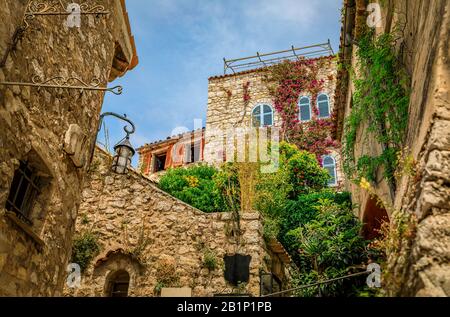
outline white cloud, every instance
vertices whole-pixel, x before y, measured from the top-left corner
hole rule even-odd
[[[247,16],[252,19],[253,22],[265,23],[276,20],[282,21],[302,27],[306,27],[310,24],[311,20],[315,18],[317,11],[317,1],[305,0],[279,0],[275,1],[271,0],[259,0],[257,1],[249,1],[245,2],[245,11]]]

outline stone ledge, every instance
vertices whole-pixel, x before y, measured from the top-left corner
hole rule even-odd
[[[27,236],[31,238],[36,245],[39,251],[43,251],[42,250],[45,246],[45,242],[34,232],[30,226],[26,224],[17,217],[13,212],[7,211],[4,214],[6,218],[7,218],[11,221],[23,231],[27,234]]]

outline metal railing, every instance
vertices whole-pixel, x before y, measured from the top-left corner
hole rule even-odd
[[[224,58],[224,75],[230,70],[234,73],[238,71],[246,70],[270,66],[286,60],[298,60],[302,58],[309,59],[324,56],[334,55],[334,52],[331,46],[330,39],[325,43],[296,48],[292,45],[291,49],[263,54],[257,52],[255,56],[233,59],[228,59]]]
[[[260,297],[270,297],[287,293],[304,289],[319,286],[323,284],[327,284],[341,280],[354,277],[363,275],[367,275],[371,273],[371,271],[363,271],[365,272],[361,272],[350,274],[345,276],[317,282],[300,286],[298,287],[269,294],[265,295],[261,295]]]

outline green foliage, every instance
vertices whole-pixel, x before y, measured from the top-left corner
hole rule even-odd
[[[96,236],[90,232],[85,232],[75,237],[73,242],[71,262],[76,263],[80,266],[82,272],[84,272],[87,267],[92,260],[100,251],[100,247]]]
[[[263,235],[265,240],[268,241],[273,240],[278,238],[280,230],[280,223],[279,218],[271,217],[265,217],[263,221]]]
[[[214,180],[215,175],[218,173],[217,169],[210,166],[202,165],[185,168],[181,168],[169,169],[165,175],[163,175],[159,183],[159,187],[170,194],[183,201],[205,212],[211,212],[224,211],[224,199],[218,189]]]
[[[296,237],[292,231],[316,219],[320,207],[323,201],[331,201],[339,205],[342,205],[349,209],[351,205],[349,193],[337,193],[330,189],[325,189],[321,191],[299,196],[296,200],[290,200],[286,202],[284,211],[280,220],[280,225],[279,240],[290,254],[295,262],[300,266],[302,265],[298,252],[299,246],[298,246]]]
[[[383,166],[385,178],[393,184],[394,176],[398,163],[396,154],[401,148],[408,122],[408,112],[409,100],[408,81],[398,60],[394,49],[395,41],[392,35],[388,33],[375,37],[373,30],[369,30],[361,37],[357,53],[358,59],[357,68],[353,75],[355,89],[351,111],[345,122],[345,134],[343,151],[345,172],[350,179],[358,180],[364,177],[369,180],[374,180],[378,169]],[[374,136],[377,142],[382,145],[383,151],[381,155],[376,157],[364,155],[356,159],[354,153],[354,148],[358,133],[363,135],[362,139],[366,140],[368,136]]]
[[[214,182],[217,189],[220,194],[223,198],[223,201],[225,205],[225,210],[236,211],[240,211],[241,201],[240,197],[241,193],[239,178],[239,169],[237,163],[226,163],[221,166],[220,170],[214,177]]]
[[[292,185],[293,189],[290,195],[291,198],[296,197],[299,195],[308,193],[319,190],[325,187],[329,178],[329,173],[319,165],[314,154],[309,153],[305,151],[300,151],[293,155],[286,161],[281,163],[282,167],[286,169],[288,174],[288,182]]]
[[[329,175],[318,163],[314,155],[307,152],[298,150],[297,146],[282,141],[279,146],[280,152],[280,162],[278,171],[272,174],[260,173],[256,187],[255,209],[261,212],[264,217],[264,235],[266,239],[276,238],[279,234],[284,220],[290,215],[285,212],[291,202],[290,199],[294,199],[300,195],[313,192],[325,188]]]
[[[344,276],[348,274],[348,267],[360,264],[367,259],[366,242],[359,235],[361,225],[352,212],[352,207],[349,193],[339,193],[327,187],[328,173],[320,167],[314,155],[304,151],[299,151],[296,146],[282,142],[280,146],[280,167],[276,174],[261,174],[256,188],[257,192],[256,207],[264,216],[263,228],[264,238],[268,240],[277,239],[281,242],[299,268],[298,272],[294,273],[293,287],[303,285],[315,283],[320,280]],[[348,295],[356,295],[365,281],[357,278],[320,286],[320,294],[325,296]],[[319,294],[319,287],[304,288],[297,296],[315,296]]]
[[[359,234],[362,226],[347,204],[340,205],[330,200],[321,199],[317,208],[317,213],[315,219],[287,233],[298,247],[301,266],[297,280],[298,284],[307,284],[313,281],[330,279],[347,275],[349,267],[360,264],[367,259],[367,242]],[[355,295],[355,286],[363,286],[365,280],[345,280],[333,283],[320,285],[320,294],[324,296],[346,296]],[[317,287],[299,292],[298,296],[308,296],[317,295],[319,291]]]
[[[280,168],[276,173],[268,174],[260,173],[256,188],[255,209],[261,212],[264,216],[273,217],[279,217],[282,213],[289,195],[293,192],[293,186],[289,181],[289,175],[287,170]]]
[[[82,225],[86,225],[89,224],[90,221],[89,220],[88,216],[85,214],[84,213],[81,217],[81,223]]]
[[[207,268],[210,271],[214,271],[218,266],[218,260],[216,254],[212,251],[208,249],[206,249],[205,251],[204,249],[203,260],[203,266]]]
[[[154,294],[158,296],[161,294],[162,289],[166,287],[164,283],[160,282],[157,282],[154,288]]]

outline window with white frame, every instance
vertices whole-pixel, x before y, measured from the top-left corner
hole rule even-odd
[[[310,98],[305,96],[303,97],[301,97],[299,101],[299,110],[300,120],[303,121],[307,121],[311,120],[311,109]]]
[[[273,110],[271,106],[267,104],[260,104],[255,107],[252,112],[252,125],[253,127],[257,127],[272,126],[273,124]]]
[[[317,102],[319,113],[318,117],[321,118],[328,118],[330,117],[330,113],[329,100],[328,95],[323,93],[318,95]]]
[[[337,178],[336,163],[335,159],[331,156],[325,156],[324,155],[322,164],[323,168],[327,170],[330,176],[330,178],[328,181],[328,186],[336,186],[337,184]]]

